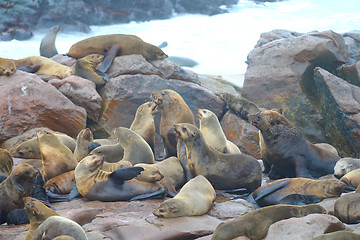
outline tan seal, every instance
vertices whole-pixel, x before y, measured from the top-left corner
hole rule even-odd
[[[21,59],[15,60],[14,59],[15,64],[18,69],[19,70],[23,70],[22,69],[28,72],[34,73],[38,75],[41,75],[56,76],[62,79],[67,77],[73,75],[73,70],[69,67],[61,64],[45,57],[39,56],[32,56]]]
[[[74,187],[75,185],[75,170],[73,170],[58,175],[52,178],[45,182],[44,187],[45,191],[48,192],[50,191],[56,194],[62,194],[60,195],[69,194]]]
[[[30,222],[29,230],[25,238],[25,240],[32,240],[34,236],[34,234],[38,227],[48,218],[52,216],[58,216],[59,214],[55,211],[51,209],[46,205],[42,202],[34,198],[28,197],[26,197],[22,200],[24,200],[25,210]]]
[[[183,186],[178,194],[174,198],[166,200],[156,209],[153,212],[153,214],[159,217],[167,218],[171,218],[185,216],[194,216],[203,215],[207,213],[211,208],[216,197],[215,191],[213,187],[207,179],[203,176],[200,175],[190,180]]]
[[[1,149],[0,147],[0,175],[2,175],[6,177],[8,177],[11,173],[14,163],[14,161],[10,153],[10,152],[5,149]]]
[[[172,156],[176,156],[177,152],[177,140],[173,126],[178,123],[188,123],[195,124],[194,117],[192,112],[182,97],[176,92],[172,90],[166,89],[158,92],[152,93],[152,100],[156,103],[157,107],[161,113],[160,126],[160,134],[163,139],[165,151],[165,158]]]
[[[116,143],[116,144],[103,145],[96,148],[92,150],[89,154],[90,155],[100,155],[104,157],[105,162],[111,163],[115,163],[118,162],[123,159],[124,155],[124,149],[120,143]]]
[[[227,140],[219,121],[216,115],[211,111],[207,109],[199,109],[198,108],[196,112],[199,120],[199,128],[204,137],[207,144],[222,153],[237,154],[241,153],[240,149],[233,143],[231,141]]]
[[[323,206],[316,204],[312,204],[304,206],[297,206],[281,204],[279,205],[269,206],[254,210],[241,216],[225,222],[219,224],[216,228],[212,236],[211,240],[230,240],[236,238],[240,236],[245,236],[253,240],[258,240],[263,239],[266,235],[271,224],[281,220],[288,219],[294,217],[303,217],[309,214],[316,213],[327,214],[327,210]]]
[[[81,195],[89,200],[110,201],[126,201],[138,196],[141,195],[146,197],[159,192],[165,193],[160,184],[138,181],[132,178],[136,177],[144,168],[139,167],[132,167],[120,168],[113,172],[106,172],[100,169],[104,162],[103,156],[91,155],[80,161],[75,170],[75,176],[77,187]]]
[[[42,39],[40,45],[40,56],[50,58],[58,54],[55,44],[56,36],[57,38],[57,33],[61,30],[61,26],[59,25],[55,25],[57,26],[53,26]]]
[[[251,156],[244,154],[224,154],[208,146],[202,134],[198,128],[191,124],[186,123],[176,124],[174,128],[177,136],[180,139],[186,144],[187,164],[192,176],[202,175],[208,179],[215,189],[220,190],[225,190],[245,188],[248,190],[252,191],[260,186],[262,177],[261,171],[261,167],[257,160]]]
[[[96,72],[96,68],[98,64],[102,62],[104,58],[104,56],[99,54],[91,54],[77,60],[75,66],[75,73],[76,75],[89,80],[95,83],[96,87],[96,88],[100,88],[106,84],[106,80]]]
[[[342,177],[341,176],[340,180],[348,185],[353,187],[356,188],[359,186],[360,186],[360,169],[356,169],[346,174]]]
[[[154,115],[158,112],[156,108],[156,104],[153,102],[146,102],[138,107],[133,121],[129,129],[139,134],[150,146],[154,153],[155,145],[155,130]]]
[[[339,180],[333,179],[329,179],[317,180],[305,178],[287,178],[285,179],[280,179],[263,185],[254,191],[252,195],[257,204],[262,207],[281,203],[281,200],[294,194],[301,195],[310,195],[318,197],[321,200],[327,198],[332,198],[339,197],[343,192],[345,188],[345,184]]]
[[[15,73],[17,69],[15,64],[14,61],[6,58],[0,58],[0,76],[9,76]]]
[[[16,209],[24,208],[23,198],[29,196],[33,189],[34,185],[34,181],[38,173],[38,171],[32,166],[25,163],[21,163],[14,167],[9,177],[4,180],[4,181],[0,183],[0,224],[2,224],[6,221],[6,217],[11,210]]]
[[[343,222],[349,224],[356,224],[360,222],[360,214],[359,210],[360,206],[360,193],[354,192],[356,193],[350,193],[342,195],[341,197],[336,200],[334,207],[334,215],[338,218]]]
[[[43,167],[43,174],[44,182],[56,176],[69,171],[74,170],[78,162],[74,156],[71,150],[64,145],[55,134],[48,131],[44,131],[43,133],[37,132],[37,138],[38,138]]]
[[[340,178],[344,176],[346,174],[350,172],[359,168],[360,168],[360,159],[348,158],[340,158],[342,159],[338,160],[334,168],[334,176],[338,178]]]
[[[90,129],[88,128],[81,130],[78,134],[76,140],[76,146],[74,150],[74,155],[78,162],[79,161],[80,161],[90,153],[89,148],[90,145],[93,141],[93,135]]]

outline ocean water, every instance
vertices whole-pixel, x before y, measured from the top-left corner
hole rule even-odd
[[[192,58],[200,64],[190,70],[200,74],[220,75],[225,79],[239,86],[243,85],[244,74],[247,68],[246,61],[248,53],[252,50],[259,38],[261,33],[277,29],[285,29],[304,33],[316,30],[320,31],[332,30],[338,33],[342,33],[354,30],[360,30],[360,0],[287,0],[282,2],[257,4],[247,0],[240,0],[238,4],[230,9],[229,13],[212,16],[208,16],[193,14],[178,14],[170,19],[144,22],[131,22],[127,24],[121,24],[105,26],[92,26],[92,32],[88,34],[80,33],[58,33],[56,44],[59,53],[65,53],[69,50],[70,46],[78,41],[88,37],[105,34],[121,33],[126,34],[135,34],[147,42],[158,45],[164,41],[168,41],[168,46],[162,50],[170,56],[178,56]],[[47,32],[35,32],[31,40],[21,41],[0,42],[0,57],[15,59],[23,58],[28,56],[39,55],[39,47],[42,38]]]

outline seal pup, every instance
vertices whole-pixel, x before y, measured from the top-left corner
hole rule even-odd
[[[14,161],[9,151],[5,149],[0,148],[0,175],[5,176],[3,177],[7,177],[11,174],[12,168],[13,170]]]
[[[107,81],[109,81],[108,77],[104,73],[97,70],[96,69],[97,65],[103,61],[104,60],[104,56],[99,54],[91,54],[77,60],[75,66],[75,73],[76,75],[89,80],[95,83],[97,89],[105,85]]]
[[[208,146],[202,134],[198,128],[191,124],[187,123],[182,123],[180,124],[175,124],[174,131],[175,129],[176,136],[184,142],[186,146],[187,162],[188,167],[193,177],[198,175],[202,175],[208,179],[215,189],[220,190],[228,190],[245,188],[251,192],[260,186],[262,177],[260,164],[256,159],[249,155],[243,154],[224,154]]]
[[[56,76],[62,79],[67,77],[73,75],[73,71],[70,67],[63,65],[48,58],[40,56],[32,56],[21,59],[15,60],[14,61],[16,66],[18,70],[22,70],[27,72],[34,73],[38,75],[41,75]]]
[[[155,152],[155,129],[154,116],[158,111],[156,108],[157,105],[153,102],[146,102],[138,107],[133,121],[129,129],[139,134],[150,146],[153,152]]]
[[[185,216],[194,216],[203,215],[207,213],[211,208],[216,197],[216,194],[214,189],[210,182],[203,176],[199,175],[189,181],[183,186],[178,194],[174,198],[165,200],[158,208],[153,211],[153,214],[159,217],[167,218],[171,218]]]
[[[161,60],[167,58],[167,55],[158,47],[143,41],[143,40],[138,37],[133,35],[117,34],[111,34],[109,35],[102,35],[88,38],[78,42],[71,46],[68,53],[69,56],[75,58],[81,58],[90,54],[101,54],[106,56],[99,70],[105,73],[110,66],[115,56],[118,56],[134,54],[139,54],[143,55],[145,59],[150,60]]]
[[[13,75],[16,71],[17,69],[15,64],[14,61],[6,58],[0,58],[0,76],[8,76]]]
[[[58,33],[61,29],[61,27],[60,25],[56,25],[51,28],[43,38],[41,41],[40,46],[40,56],[50,58],[58,54],[58,52],[55,45],[55,41]]]
[[[34,185],[34,180],[38,174],[38,171],[32,166],[25,163],[21,163],[14,167],[9,177],[0,183],[0,224],[2,224],[6,221],[6,217],[11,210],[24,208],[23,198],[31,195]]]
[[[336,200],[334,207],[334,215],[338,218],[343,222],[349,224],[356,224],[360,222],[360,193],[354,192],[356,193],[350,193],[342,195],[341,197]]]
[[[58,175],[75,169],[75,168],[78,163],[71,150],[64,145],[55,134],[48,131],[44,131],[43,133],[37,132],[37,138],[39,142],[40,151],[42,159],[43,170],[43,174],[44,182]]]
[[[220,93],[219,97],[224,101],[229,109],[236,114],[242,118],[247,120],[248,118],[248,114],[255,114],[260,110],[258,106],[253,102],[247,99],[239,97],[237,97],[231,94],[227,93]]]
[[[78,190],[82,196],[89,200],[110,201],[127,201],[133,199],[142,199],[161,195],[162,197],[166,191],[158,184],[138,181],[134,179],[144,168],[138,167],[131,167],[121,168],[113,172],[106,172],[100,169],[105,161],[102,156],[93,155],[83,158],[75,169],[75,177]]]
[[[154,155],[150,146],[140,135],[133,131],[127,128],[123,127],[119,127],[114,130],[114,137],[118,140],[119,144],[123,147],[124,151],[124,155],[122,159],[123,160],[131,162],[134,165],[138,163],[155,163]]]
[[[77,240],[88,240],[87,236],[83,228],[77,223],[76,222],[61,216],[50,216],[38,227],[34,234],[34,240],[49,239],[54,239],[59,236],[68,236],[72,237]]]
[[[254,191],[252,195],[257,204],[261,207],[278,204],[285,198],[287,197],[287,201],[291,202],[289,198],[294,197],[294,205],[299,205],[303,203],[297,199],[297,195],[309,195],[316,196],[320,201],[326,198],[332,198],[339,197],[343,192],[345,188],[345,184],[339,180],[334,179],[330,179],[316,180],[305,178],[287,178],[285,179],[280,179],[263,185]]]
[[[164,143],[165,156],[164,159],[172,156],[176,156],[177,152],[177,140],[173,126],[178,123],[189,123],[195,125],[194,117],[193,114],[188,106],[181,96],[176,92],[170,89],[166,89],[158,92],[152,93],[151,97],[156,104],[158,109],[161,114],[160,122],[159,131]]]
[[[219,121],[216,115],[212,111],[205,109],[197,109],[196,111],[199,121],[199,128],[204,137],[207,144],[222,153],[237,154],[241,153],[240,149],[233,143],[231,141],[227,140]]]
[[[317,178],[325,175],[334,173],[334,167],[336,163],[340,158],[334,154],[318,147],[306,140],[296,126],[294,125],[279,112],[272,110],[262,110],[253,115],[247,115],[252,124],[260,130],[261,134],[259,140],[260,148],[265,169],[265,173],[269,173],[269,179],[277,179],[287,177],[300,177]]]
[[[304,206],[297,206],[291,205],[281,204],[279,205],[269,206],[254,210],[239,217],[220,223],[216,228],[212,236],[211,240],[228,240],[236,238],[240,236],[245,236],[253,240],[258,240],[263,239],[266,235],[271,224],[272,224],[281,220],[288,219],[294,217],[303,217],[309,214],[315,213],[326,214],[328,213],[326,209],[322,206],[317,204],[312,204]]]
[[[46,204],[46,203],[40,201],[34,198],[28,197],[23,198],[26,213],[30,221],[29,231],[28,232],[25,238],[25,240],[32,240],[34,236],[34,234],[38,227],[48,218],[52,216],[59,216],[59,214],[55,211],[50,208]]]
[[[360,159],[348,158],[340,158],[342,159],[338,160],[334,168],[334,176],[338,178],[340,178],[344,176],[346,174],[350,172],[359,168],[360,168]]]

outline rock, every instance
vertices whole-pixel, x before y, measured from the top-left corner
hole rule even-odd
[[[347,51],[350,55],[352,57],[358,61],[360,60],[360,32],[359,30],[356,30],[342,34],[343,38],[344,38],[345,44],[347,48]]]
[[[86,124],[86,110],[75,105],[55,88],[51,85],[44,82],[36,75],[27,73],[18,70],[14,75],[8,77],[4,76],[0,77],[0,87],[2,90],[0,94],[0,143],[10,138],[18,135],[30,129],[38,127],[47,127],[53,130],[65,133],[72,137],[76,137],[79,131],[85,128]]]
[[[360,151],[359,147],[360,143],[360,87],[351,84],[335,76],[323,69],[319,68],[315,68],[314,72],[315,78],[315,82],[313,86],[313,90],[309,96],[310,98],[315,99],[314,105],[319,111],[324,121],[324,128],[331,143],[338,150],[340,155],[351,156],[360,156]]]
[[[241,89],[233,84],[232,83],[228,83],[227,81],[222,79],[221,76],[202,75],[198,75],[199,81],[200,81],[200,85],[209,89],[218,95],[221,93],[229,93],[238,97],[241,97],[240,93],[236,90],[238,89],[242,90]]]
[[[269,228],[268,233],[264,240],[274,240],[272,239],[281,240],[289,240],[287,239],[297,240],[310,239],[317,236],[327,233],[346,229],[340,220],[333,216],[324,214],[310,214],[302,218],[292,218],[284,220],[279,221],[273,224]]]
[[[243,199],[234,199],[236,200],[232,200],[224,202],[215,202],[214,206],[211,209],[208,214],[218,219],[225,220],[241,216],[255,209],[253,205],[245,200]]]
[[[262,158],[261,157],[259,145],[259,133],[258,135],[259,130],[248,122],[246,120],[242,119],[235,114],[228,110],[221,120],[220,123],[227,138],[230,141],[237,145],[241,151],[241,152],[252,156],[258,159]]]
[[[92,81],[73,75],[61,80],[56,80],[54,79],[49,81],[50,84],[54,86],[69,99],[75,104],[82,107],[86,110],[88,118],[97,123],[100,114],[102,98],[101,97],[96,90],[96,85]]]
[[[261,33],[260,38],[257,43],[256,42],[255,48],[260,47],[268,43],[279,39],[288,38],[294,38],[302,35],[302,34],[297,32],[279,29],[276,29],[269,32]]]
[[[347,54],[344,40],[341,35],[331,31],[319,32],[315,32],[299,35],[290,31],[286,34],[282,32],[280,38],[254,48],[248,55],[248,66],[245,77],[242,93],[242,97],[250,100],[254,102],[260,107],[268,109],[275,108],[282,108],[285,116],[288,119],[298,127],[309,141],[314,142],[327,142],[326,132],[324,128],[324,120],[317,110],[313,105],[317,100],[308,96],[317,94],[314,90],[314,68],[318,66],[323,68],[331,72],[335,72],[337,67],[345,63],[351,63],[352,61]],[[288,36],[283,39],[282,36]]]
[[[65,56],[61,54],[58,54],[54,56],[51,59],[54,61],[67,66],[69,67],[73,67],[75,65],[76,61],[77,60],[68,56]]]

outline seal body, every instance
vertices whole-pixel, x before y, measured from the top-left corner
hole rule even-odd
[[[154,210],[153,214],[159,217],[170,218],[185,216],[189,216],[202,215],[206,214],[211,208],[216,197],[215,191],[213,187],[207,179],[203,176],[200,175],[190,180],[183,186],[178,194],[174,198],[166,200],[156,209]]]
[[[343,230],[345,231],[338,231],[330,233],[327,233],[313,238],[310,240],[341,240],[360,240],[360,234]]]
[[[45,191],[48,192],[50,191],[54,193],[63,195],[65,194],[69,194],[74,187],[75,185],[75,171],[73,170],[58,175],[52,178],[45,182],[44,187]]]
[[[357,188],[360,184],[360,169],[356,169],[346,174],[342,177],[339,179],[348,185],[353,186],[351,187]]]
[[[262,177],[261,171],[261,167],[257,160],[251,156],[244,154],[223,154],[208,146],[202,134],[198,128],[191,124],[185,123],[180,124],[176,124],[174,128],[177,136],[180,139],[186,144],[187,164],[192,176],[202,175],[208,179],[215,189],[222,190],[226,190],[243,188],[252,191],[260,186]]]
[[[15,73],[17,69],[15,64],[14,61],[11,60],[6,58],[0,58],[0,76],[9,76]]]
[[[80,161],[90,153],[89,148],[90,145],[93,141],[93,135],[90,129],[88,128],[81,130],[78,134],[76,140],[76,146],[74,150],[74,155],[78,162],[79,161]]]
[[[196,111],[199,121],[199,128],[203,135],[207,144],[220,152],[224,153],[237,154],[241,153],[238,147],[230,141],[226,139],[226,137],[223,131],[219,121],[217,117],[214,113],[209,110],[205,109],[198,109]]]
[[[253,240],[258,240],[263,239],[266,235],[271,224],[284,219],[288,219],[294,217],[303,217],[309,214],[316,213],[327,214],[327,210],[323,206],[316,204],[312,204],[304,206],[297,206],[282,204],[278,205],[265,207],[252,211],[241,216],[225,222],[219,224],[216,228],[212,236],[211,240],[228,240],[236,238],[240,236],[245,236]]]
[[[91,151],[89,155],[100,155],[104,157],[105,162],[111,163],[115,163],[118,162],[123,159],[124,155],[124,149],[120,143],[116,143],[118,144],[103,145],[96,148]]]
[[[8,177],[11,173],[14,163],[14,161],[10,153],[10,152],[5,149],[1,149],[0,147],[0,175],[5,176],[3,177]]]
[[[236,114],[241,117],[245,119],[248,119],[248,114],[255,114],[259,111],[259,107],[253,102],[247,99],[234,96],[234,95],[227,93],[221,93],[219,97],[224,101],[229,109]]]
[[[263,185],[254,191],[252,195],[257,204],[262,207],[281,203],[281,200],[289,196],[294,194],[301,195],[312,195],[317,197],[321,199],[339,197],[345,189],[345,184],[339,180],[333,179],[316,180],[305,178],[285,178],[287,179],[282,179]]]
[[[172,156],[176,156],[177,152],[177,141],[174,130],[173,125],[179,123],[190,123],[194,125],[195,123],[193,114],[188,106],[180,95],[176,92],[172,90],[166,89],[161,91],[153,93],[152,96],[153,101],[156,103],[157,107],[161,113],[160,125],[159,130],[164,143],[165,153],[165,158]]]
[[[260,147],[263,161],[264,159],[265,173],[269,172],[269,178],[274,179],[289,177],[302,177],[317,178],[329,174],[333,174],[335,164],[340,158],[334,154],[318,147],[306,140],[302,135],[300,131],[281,114],[272,110],[263,110],[253,115],[248,115],[249,119],[255,127],[259,129],[261,133],[260,142]]]
[[[336,164],[334,168],[334,174],[337,178],[341,178],[342,177],[346,174],[356,169],[360,168],[360,159],[348,158],[341,158]]]
[[[34,181],[38,173],[38,171],[32,166],[25,163],[21,163],[14,168],[11,173],[10,176],[0,183],[0,225],[6,221],[6,217],[11,210],[23,208],[24,206],[23,198],[29,196],[33,189],[34,185]]]
[[[343,222],[348,224],[352,224],[359,223],[360,221],[360,193],[354,192],[356,193],[349,193],[342,196],[336,200],[334,207],[334,212],[335,216],[341,220]]]
[[[103,61],[104,57],[103,55],[97,54],[91,54],[77,60],[75,66],[75,73],[76,75],[89,80],[95,83],[97,89],[98,88],[103,86],[106,84],[106,80],[102,77],[96,73],[96,69],[97,65]]]
[[[61,26],[59,25],[55,25],[57,26],[53,26],[50,30],[43,38],[40,44],[40,56],[50,58],[58,54],[55,44],[56,36],[57,38],[57,33],[61,30]]]

